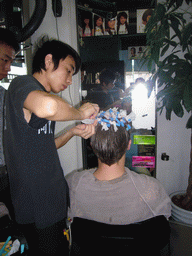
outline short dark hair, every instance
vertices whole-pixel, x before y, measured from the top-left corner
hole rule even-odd
[[[14,49],[16,53],[20,50],[20,46],[18,42],[14,33],[8,29],[0,27],[0,44],[4,44],[9,46],[13,48]]]
[[[130,132],[126,130],[126,127],[119,126],[117,131],[114,130],[114,126],[112,124],[107,131],[103,130],[102,129],[102,125],[98,123],[95,129],[95,133],[91,138],[91,145],[94,152],[101,162],[106,164],[109,166],[119,161],[125,153],[127,149],[130,138]]]
[[[99,78],[101,84],[105,83],[107,86],[110,82],[114,82],[116,78],[116,76],[114,72],[109,69],[105,69],[101,71]]]
[[[37,72],[40,73],[42,69],[45,70],[45,59],[46,55],[51,54],[53,59],[54,65],[54,70],[58,69],[59,62],[62,58],[64,60],[68,55],[72,56],[75,62],[76,66],[75,72],[74,74],[78,73],[79,70],[81,65],[81,60],[79,55],[72,47],[65,43],[61,41],[54,39],[49,39],[48,36],[43,36],[43,37],[39,39],[35,46],[36,48],[33,57],[32,68],[32,72],[33,74]]]

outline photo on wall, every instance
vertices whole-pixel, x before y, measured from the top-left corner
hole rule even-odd
[[[132,47],[128,47],[128,59],[141,59],[144,55],[147,48],[146,46],[134,46]]]
[[[102,17],[98,15],[94,14],[94,22],[93,31],[92,35],[97,36],[103,36],[105,33],[105,19]]]
[[[117,18],[115,17],[116,18],[109,19],[105,19],[105,35],[116,35],[117,33]]]
[[[137,9],[136,13],[137,21],[137,33],[145,33],[145,27],[148,21],[152,14],[153,10],[151,9]]]
[[[92,12],[79,10],[78,13],[78,28],[79,36],[81,37],[85,37],[92,36],[93,24],[93,16]]]
[[[126,11],[121,11],[117,12],[117,34],[129,34],[129,13],[126,9]]]

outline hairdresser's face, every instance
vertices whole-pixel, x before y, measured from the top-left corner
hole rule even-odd
[[[0,44],[0,80],[2,80],[2,79],[7,77],[8,73],[11,69],[11,65],[15,57],[15,50],[11,47],[7,45],[3,44]]]
[[[114,88],[115,86],[114,82],[109,82],[111,83],[107,84],[107,89],[110,90]]]
[[[69,55],[63,60],[62,58],[59,62],[58,68],[55,71],[54,68],[54,64],[52,60],[52,55],[50,54],[48,54],[45,59],[46,70],[45,74],[47,85],[46,87],[47,91],[51,91],[55,93],[58,93],[66,89],[67,89],[68,86],[72,84],[72,77],[75,71],[75,62],[73,58]]]
[[[109,91],[113,89],[115,86],[115,81],[113,81],[107,84],[104,82],[103,83],[103,88],[105,91]]]

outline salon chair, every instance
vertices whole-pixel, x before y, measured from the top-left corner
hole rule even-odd
[[[143,255],[152,256],[169,256],[169,247],[170,229],[169,224],[167,220],[164,216],[158,216],[148,220],[132,224],[126,225],[111,225],[76,217],[73,220],[71,227],[72,244],[71,245],[70,256],[90,256],[97,255],[102,256],[106,255],[133,256],[139,256]]]

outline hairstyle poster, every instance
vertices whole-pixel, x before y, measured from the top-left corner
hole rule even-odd
[[[117,34],[129,34],[129,12],[127,11],[121,11],[117,12]]]
[[[117,33],[117,19],[115,18],[111,19],[106,19],[105,22],[105,35],[116,35]]]
[[[153,10],[151,9],[137,9],[136,15],[137,19],[137,33],[145,33],[145,27],[148,21],[152,14]]]
[[[78,13],[78,28],[79,36],[82,37],[92,36],[93,22],[93,17],[92,12],[79,10]]]
[[[143,57],[146,50],[146,46],[134,46],[132,47],[128,47],[128,59],[141,59]]]
[[[105,35],[105,19],[102,17],[98,15],[94,14],[94,18],[93,33],[91,33],[95,36],[101,36]]]

